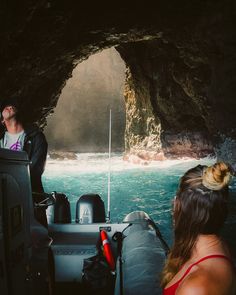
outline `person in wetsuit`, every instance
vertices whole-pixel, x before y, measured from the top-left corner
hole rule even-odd
[[[44,197],[39,194],[44,192],[41,177],[44,171],[46,161],[48,145],[45,137],[41,130],[35,125],[29,125],[31,126],[24,125],[22,115],[20,101],[15,98],[11,98],[4,100],[0,107],[1,121],[4,126],[4,130],[0,135],[0,148],[4,148],[17,151],[26,151],[28,155],[30,162],[30,174],[32,190],[34,201],[38,202],[44,198]],[[38,221],[45,226],[47,226],[46,214],[45,209],[40,208],[35,210],[35,216]]]
[[[231,169],[227,164],[220,162],[209,167],[200,165],[187,171],[181,179],[177,193],[173,203],[174,243],[167,260],[162,275],[162,279],[163,295],[203,295],[207,294],[222,295],[236,295],[236,282],[235,269],[228,248],[219,235],[219,232],[227,218],[228,186]]]

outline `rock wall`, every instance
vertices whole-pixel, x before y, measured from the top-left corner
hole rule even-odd
[[[235,44],[231,42],[236,36],[234,32],[229,27],[217,27],[218,31],[208,27],[201,31],[198,22],[194,32],[185,32],[185,39],[179,31],[174,35],[168,33],[160,39],[142,42],[138,42],[119,45],[118,50],[125,61],[130,73],[127,79],[126,83],[130,93],[135,93],[136,101],[140,102],[140,96],[145,104],[152,113],[154,122],[161,127],[161,143],[156,144],[156,140],[152,140],[152,128],[146,131],[150,139],[145,138],[149,143],[149,150],[158,152],[161,148],[166,157],[191,156],[200,157],[216,153],[219,159],[236,161],[236,152],[232,144],[234,140],[236,119],[235,115],[236,107],[234,96],[235,90],[235,75],[230,76],[226,73],[233,73],[236,69],[235,55],[233,51]],[[138,112],[127,118],[126,132],[127,142],[135,133],[137,138],[136,116]],[[138,146],[142,146],[143,138],[139,137],[139,144],[129,146],[132,154],[135,148],[138,154]],[[127,107],[127,112],[134,107],[135,103],[131,102]],[[139,111],[146,112],[145,108],[140,107]],[[226,150],[227,145],[228,155],[223,156]],[[126,94],[128,102],[130,96]],[[133,131],[130,126],[134,126]],[[213,30],[214,34],[210,35]]]
[[[179,157],[183,156],[200,157],[213,153],[211,126],[210,116],[211,106],[207,99],[207,95],[211,78],[211,68],[209,62],[205,61],[201,57],[195,62],[195,66],[190,67],[185,64],[185,58],[186,54],[181,57],[178,50],[174,44],[166,41],[158,40],[148,41],[122,45],[117,48],[127,65],[126,88],[125,94],[126,100],[126,150],[130,150],[131,154],[140,154],[144,150],[149,151],[150,156],[154,158],[162,152],[168,157]]]
[[[133,78],[130,69],[127,69],[126,74],[126,85],[124,94],[125,98],[126,114],[125,146],[126,153],[133,154],[145,159],[156,159],[154,160],[162,159],[162,146],[160,137],[161,133],[161,125],[159,119],[155,117],[152,106],[150,98],[149,85],[149,81],[145,79],[141,72],[136,69],[136,75],[134,80]]]

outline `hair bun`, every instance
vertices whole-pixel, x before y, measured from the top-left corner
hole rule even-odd
[[[218,162],[213,165],[208,167],[204,169],[202,179],[202,184],[207,188],[211,190],[220,190],[227,186],[229,183],[231,175],[229,166],[223,162]]]

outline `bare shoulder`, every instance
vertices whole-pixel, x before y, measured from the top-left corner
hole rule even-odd
[[[192,273],[180,284],[178,289],[177,290],[176,295],[221,295],[223,290],[222,289],[221,285],[219,285],[217,281],[208,274],[208,273],[201,270],[202,271],[196,271]]]
[[[179,286],[177,290],[176,295],[206,295],[204,294],[210,295],[235,294],[236,281],[235,274],[232,268],[232,266],[227,260],[223,259],[218,259],[214,260],[207,260],[200,265],[195,266],[190,274],[185,278]]]

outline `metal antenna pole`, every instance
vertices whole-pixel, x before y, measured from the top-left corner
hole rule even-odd
[[[107,222],[110,222],[110,186],[111,170],[111,109],[110,109],[109,126],[109,162],[108,179],[108,207]]]

